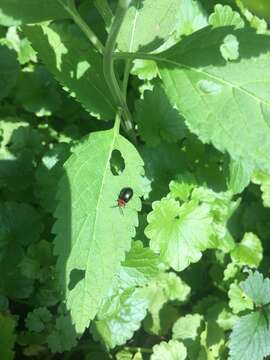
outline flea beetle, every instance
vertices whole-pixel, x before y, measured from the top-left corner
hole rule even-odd
[[[133,192],[132,188],[126,187],[127,188],[123,188],[120,192],[117,201],[118,207],[122,208],[126,206],[127,202],[132,198],[133,194]]]
[[[128,201],[132,198],[133,194],[133,192],[132,188],[128,187],[124,187],[120,192],[118,196],[117,203],[117,205],[112,207],[119,207],[120,210],[123,215],[123,209],[126,205]]]

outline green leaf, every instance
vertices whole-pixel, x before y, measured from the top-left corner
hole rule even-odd
[[[232,34],[228,34],[224,39],[222,45],[220,46],[220,50],[223,57],[226,61],[231,60],[237,60],[239,56],[239,43],[236,36]]]
[[[135,117],[138,124],[138,130],[141,137],[149,146],[157,146],[164,140],[170,142],[176,142],[186,136],[186,132],[184,120],[170,104],[164,91],[160,85],[156,85],[152,91],[145,91],[143,100],[139,100],[136,105],[136,113]]]
[[[149,305],[148,309],[152,317],[149,317],[145,320],[144,325],[145,330],[151,334],[161,335],[163,331],[164,324],[166,320],[172,320],[167,318],[171,316],[174,318],[179,316],[175,312],[175,311],[168,307],[164,306],[168,301],[178,301],[182,302],[186,301],[189,295],[191,288],[186,284],[174,273],[170,272],[171,273],[164,273],[159,275],[156,279],[152,280],[147,289],[148,297],[149,301]],[[165,320],[163,318],[163,309],[164,311],[164,316],[166,316]]]
[[[161,271],[162,265],[159,256],[153,252],[149,247],[143,247],[142,241],[134,241],[130,250],[127,254],[125,260],[122,264],[120,271],[119,276],[121,283],[125,287],[132,287],[137,285],[141,286],[144,285],[157,276]]]
[[[25,26],[24,31],[43,62],[56,78],[64,87],[74,97],[95,117],[108,120],[114,118],[115,107],[109,90],[103,75],[102,64],[102,56],[98,54],[81,32],[75,25],[68,22],[61,22],[48,25]]]
[[[199,261],[203,251],[212,246],[210,238],[212,233],[211,222],[212,224],[212,218],[209,213],[210,209],[206,204],[199,205],[194,201],[184,204],[180,207],[177,201],[173,199],[167,199],[165,198],[160,201],[153,203],[153,210],[148,216],[148,225],[145,230],[146,236],[151,239],[150,246],[154,252],[160,253],[161,258],[177,271],[183,271],[190,263]]]
[[[172,330],[173,332],[173,339],[182,340],[186,339],[190,339],[195,340],[196,336],[197,338],[199,327],[200,329],[201,322],[203,318],[201,315],[197,314],[189,314],[187,315],[179,318],[175,323]]]
[[[182,0],[181,5],[179,8],[179,13],[177,17],[177,27],[174,36],[177,40],[184,35],[189,35],[198,30],[208,25],[207,16],[204,10],[199,1]]]
[[[9,94],[12,88],[14,87],[16,83],[19,70],[19,66],[18,62],[16,58],[16,53],[8,48],[7,46],[1,45],[0,46],[0,100],[1,100]],[[0,12],[1,10],[1,4],[0,6]]]
[[[13,360],[14,358],[15,353],[13,350],[13,348],[15,344],[16,337],[15,332],[16,322],[13,317],[9,315],[5,315],[0,313],[0,342],[1,356],[1,360]]]
[[[263,205],[266,207],[270,207],[270,177],[267,173],[256,171],[253,175],[252,180],[254,183],[260,185],[260,187],[262,194]]]
[[[133,75],[137,75],[141,80],[151,80],[157,76],[158,74],[158,70],[157,66],[155,62],[150,60],[146,60],[136,59],[135,61],[134,59],[133,66],[131,72]]]
[[[267,33],[267,22],[262,18],[255,15],[246,7],[245,6],[243,1],[241,0],[236,0],[236,3],[240,9],[242,14],[243,14],[249,23],[251,27],[253,27],[259,33],[264,34],[262,33]],[[257,2],[256,3],[252,3],[256,6],[260,13],[261,10],[264,14],[266,14],[264,6],[268,3],[261,4],[263,3],[257,3],[260,5],[258,6],[255,5]]]
[[[71,350],[73,347],[77,345],[76,331],[68,316],[61,315],[61,316],[56,319],[56,322],[55,327],[51,333],[49,335],[47,339],[48,346],[50,350],[54,353],[62,353],[62,352]]]
[[[252,310],[253,308],[253,304],[252,300],[248,297],[246,295],[243,291],[240,286],[234,283],[233,282],[230,286],[228,293],[229,299],[230,299],[229,304],[234,313],[238,313],[244,310],[248,309]]]
[[[234,262],[241,266],[246,265],[250,267],[258,267],[263,257],[263,250],[262,245],[260,240],[255,234],[251,233],[245,233],[244,237],[240,243],[235,246],[231,253],[231,257]]]
[[[140,152],[145,164],[145,173],[147,178],[150,182],[151,186],[151,191],[149,195],[149,201],[158,200],[162,197],[166,195],[168,191],[168,183],[178,174],[182,172],[186,165],[186,156],[176,144],[167,144],[163,143],[158,146],[154,148],[150,148],[146,146],[140,148]],[[174,160],[178,158],[178,161]]]
[[[35,115],[39,117],[50,116],[55,112],[60,109],[61,103],[61,96],[59,91],[59,87],[57,83],[51,74],[42,66],[36,66],[33,70],[27,69],[21,73],[18,81],[16,95],[16,99],[21,105],[27,111],[35,113]]]
[[[128,289],[119,294],[119,290],[117,289],[116,293],[109,297],[99,312],[98,311],[97,319],[94,323],[94,335],[99,337],[107,347],[112,348],[118,345],[122,345],[126,343],[140,327],[141,322],[146,315],[146,312],[148,304],[148,300],[145,291],[142,289]]]
[[[33,62],[37,62],[36,53],[32,47],[28,39],[26,38],[22,38],[18,35],[20,34],[17,27],[15,26],[10,26],[6,34],[6,39],[3,40],[4,45],[5,44],[10,48],[16,51],[18,56],[18,61],[19,61],[21,65],[23,65],[31,61]]]
[[[230,360],[263,360],[266,356],[270,354],[270,345],[269,340],[270,332],[267,321],[264,316],[262,312],[254,312],[254,313],[244,316],[236,323],[230,336],[230,341],[229,345],[230,349]]]
[[[242,160],[231,160],[229,164],[229,177],[227,183],[228,189],[234,193],[232,194],[236,194],[240,193],[249,185],[253,171],[253,167],[246,161]]]
[[[270,279],[266,278],[264,279],[262,274],[260,274],[257,270],[253,273],[251,272],[248,278],[240,284],[241,287],[247,296],[248,296],[253,300],[256,305],[265,305],[270,303]]]
[[[185,202],[189,200],[193,189],[197,184],[197,183],[196,179],[194,175],[188,172],[182,174],[177,176],[175,180],[171,181],[169,185],[170,191],[170,195],[177,200],[179,200]]]
[[[58,198],[60,202],[55,214],[58,219],[54,230],[57,234],[55,242],[55,252],[58,256],[58,269],[61,275],[68,307],[77,332],[81,334],[89,324],[90,320],[94,318],[101,304],[111,285],[112,280],[119,270],[120,264],[131,244],[131,239],[135,234],[135,228],[138,224],[137,212],[140,208],[140,197],[143,193],[141,178],[143,163],[135,148],[124,138],[117,133],[117,128],[111,130],[93,133],[75,148],[74,152],[64,166],[66,173],[60,183]],[[115,205],[120,192],[123,187],[132,187],[134,195],[124,210],[124,217]],[[119,152],[123,158],[125,168],[119,176],[113,174],[109,166],[113,151]]]
[[[57,184],[61,177],[63,172],[62,167],[64,162],[67,158],[70,153],[70,146],[65,143],[57,143],[47,152],[43,156],[37,168],[35,175],[36,182],[35,187],[35,194],[39,200],[41,205],[45,211],[49,212],[53,212],[56,207],[56,200]]]
[[[118,46],[121,51],[136,52],[140,49],[151,51],[159,47],[175,29],[179,4],[177,0],[164,0],[158,4],[155,0],[138,0],[137,2],[132,2],[126,15],[118,37]]]
[[[224,346],[225,340],[224,331],[218,326],[216,322],[212,321],[206,322],[206,326],[205,330],[201,333],[201,340],[200,338],[201,347],[200,352],[198,358],[199,360],[208,359],[206,360],[220,359],[221,351],[222,347]]]
[[[233,159],[245,159],[253,165],[266,171],[269,170],[270,138],[268,119],[269,109],[269,85],[267,81],[268,77],[266,69],[270,69],[269,36],[255,34],[254,30],[246,29],[233,30],[224,28],[211,29],[207,28],[199,31],[187,38],[173,48],[157,56],[150,56],[154,60],[159,61],[159,70],[164,84],[164,88],[173,106],[176,106],[184,117],[190,130],[198,135],[203,142],[212,142],[216,148],[223,152],[227,151]],[[228,34],[236,37],[239,44],[239,56],[238,60],[226,64],[219,49]],[[202,83],[206,81],[214,85],[206,91]]]
[[[23,204],[12,202],[8,202],[0,204],[0,220],[1,224],[0,233],[0,242],[2,246],[6,244],[10,241],[15,242],[24,246],[28,245],[37,241],[43,228],[43,227],[39,213],[31,206],[27,204]]]
[[[52,314],[51,313],[47,308],[43,307],[39,308],[35,308],[32,312],[28,313],[26,318],[25,320],[25,324],[29,331],[37,332],[41,332],[42,331],[46,328],[47,324],[51,322],[52,318]]]
[[[214,27],[231,26],[231,25],[238,29],[239,28],[243,28],[245,24],[243,20],[238,12],[232,10],[231,6],[218,4],[214,6],[214,13],[211,14],[209,18],[209,24],[213,26]]]
[[[39,22],[47,20],[52,20],[66,18],[70,17],[59,3],[55,0],[23,0],[23,2],[20,0],[0,0],[0,25],[7,26],[16,25],[20,25],[26,23],[32,23]]]
[[[165,360],[163,359],[170,360],[185,360],[187,355],[187,352],[185,346],[181,343],[176,340],[169,340],[171,341],[167,342],[162,341],[159,345],[155,345],[153,348],[153,353],[150,358],[150,360]]]

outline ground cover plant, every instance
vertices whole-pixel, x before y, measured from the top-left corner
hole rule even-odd
[[[270,249],[270,68],[269,5],[266,0],[255,1],[129,0],[0,0],[0,309],[0,360],[20,359],[149,360],[261,360],[270,358],[270,284],[269,271]]]

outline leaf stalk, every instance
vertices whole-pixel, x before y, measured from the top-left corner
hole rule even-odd
[[[135,134],[133,130],[132,118],[125,100],[125,97],[120,89],[118,82],[115,75],[114,66],[114,56],[113,56],[116,45],[117,38],[122,24],[125,16],[128,9],[129,1],[125,0],[120,0],[117,8],[115,18],[110,31],[105,47],[103,61],[103,70],[105,79],[113,97],[116,105],[122,109],[123,126],[127,134],[133,143],[136,144],[137,142]]]
[[[82,18],[77,10],[75,5],[74,0],[68,0],[66,5],[63,0],[57,0],[63,7],[71,16],[74,21],[86,36],[88,39],[102,55],[103,51],[104,53],[104,46],[90,27]]]

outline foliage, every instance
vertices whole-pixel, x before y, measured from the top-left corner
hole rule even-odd
[[[262,360],[270,357],[270,280],[269,276],[270,192],[270,106],[269,89],[270,49],[268,24],[270,7],[262,7],[251,0],[183,0],[180,7],[178,0],[38,0],[0,0],[0,327],[0,359],[47,359],[186,360]],[[119,196],[123,188],[132,188],[130,199]]]

